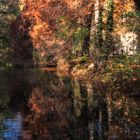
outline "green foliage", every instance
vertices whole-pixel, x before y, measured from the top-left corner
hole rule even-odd
[[[131,56],[127,56],[128,62],[129,60],[130,65],[140,65],[140,54],[138,54]]]
[[[85,37],[89,34],[89,30],[88,28],[84,26],[80,26],[75,23],[75,21],[70,21],[67,17],[63,16],[60,16],[57,20],[58,28],[57,26],[57,31],[55,33],[57,37],[63,40],[66,40],[71,39],[72,41],[72,55],[76,55],[76,53],[81,51],[83,49],[81,48]]]
[[[131,68],[131,64],[128,58],[128,56],[120,56],[122,57],[115,58],[111,60],[109,60],[106,62],[106,66],[104,75],[103,82],[109,82],[109,80],[112,85],[113,87],[114,85],[114,89],[118,89],[125,88],[127,86],[127,82],[132,78],[133,73],[133,69]]]
[[[64,16],[60,16],[57,20],[57,27],[58,25],[56,32],[55,30],[55,35],[59,38],[63,40],[67,40],[69,36],[69,34],[71,31],[73,24],[68,18]]]
[[[85,37],[86,36],[88,35],[88,29],[85,27],[81,27],[77,28],[77,29],[74,33],[73,38],[73,42],[75,46],[80,44],[83,40]]]
[[[130,18],[131,17],[140,18],[140,12],[139,11],[133,12],[129,11],[128,13],[123,14],[123,18]]]
[[[10,54],[10,47],[9,49],[10,43],[9,28],[10,24],[16,17],[19,13],[18,5],[18,1],[15,1],[17,0],[10,2],[12,1],[9,1],[1,0],[0,3],[0,30],[1,28],[0,33],[0,66],[6,68],[11,66],[10,62],[10,58],[8,57],[10,57],[9,52]]]
[[[114,21],[113,20],[114,8],[114,4],[113,0],[109,0],[108,11],[108,16],[106,26],[107,24],[107,30],[111,32],[112,30],[113,32]]]
[[[81,57],[81,61],[83,62],[88,60],[88,55],[86,54]]]
[[[122,14],[122,19],[123,17],[126,21],[124,25],[123,23],[122,26],[127,28],[129,31],[138,32],[140,31],[140,23],[139,25],[140,21],[139,23],[140,19],[140,12],[138,11],[133,12],[129,11],[129,12]]]

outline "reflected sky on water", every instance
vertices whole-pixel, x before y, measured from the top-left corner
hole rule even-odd
[[[14,118],[9,119],[5,119],[3,123],[5,124],[3,125],[7,128],[1,132],[1,134],[5,140],[19,140],[21,138],[22,126],[22,117],[19,111],[14,117]]]

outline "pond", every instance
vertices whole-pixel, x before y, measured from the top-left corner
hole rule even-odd
[[[105,86],[98,81],[94,81],[80,80],[75,78],[68,75],[62,76],[64,74],[58,74],[54,71],[44,71],[33,69],[28,70],[14,70],[6,72],[0,72],[0,140],[122,140],[140,140],[140,104],[139,97],[131,97],[124,93],[120,92],[116,90],[112,90],[110,85],[109,87]]]

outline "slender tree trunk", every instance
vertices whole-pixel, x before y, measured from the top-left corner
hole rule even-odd
[[[113,18],[114,12],[114,0],[109,0],[108,2],[108,6],[109,12],[106,25],[107,27],[107,31],[112,32],[113,30],[114,22]]]
[[[92,14],[90,14],[86,17],[85,18],[85,28],[87,28],[87,34],[84,38],[82,48],[82,56],[85,55],[89,55],[90,39],[90,35],[91,25],[92,18]]]
[[[99,20],[100,14],[100,0],[96,0],[94,5],[93,10],[95,12],[92,12],[91,29],[90,30],[90,40],[91,44],[90,49],[90,56],[92,59],[95,58],[95,55],[98,55],[97,48],[96,50],[96,45],[97,37],[96,37],[98,29]]]

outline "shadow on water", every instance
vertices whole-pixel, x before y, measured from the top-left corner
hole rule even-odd
[[[127,140],[129,139],[136,140],[140,139],[140,109],[139,100],[132,98],[126,96],[125,94],[113,91],[98,81],[81,81],[75,78],[69,77],[58,76],[55,72],[42,72],[38,70],[25,70],[24,71],[18,70],[11,71],[5,74],[1,72],[0,77],[0,139],[7,140],[119,140],[123,139]]]

